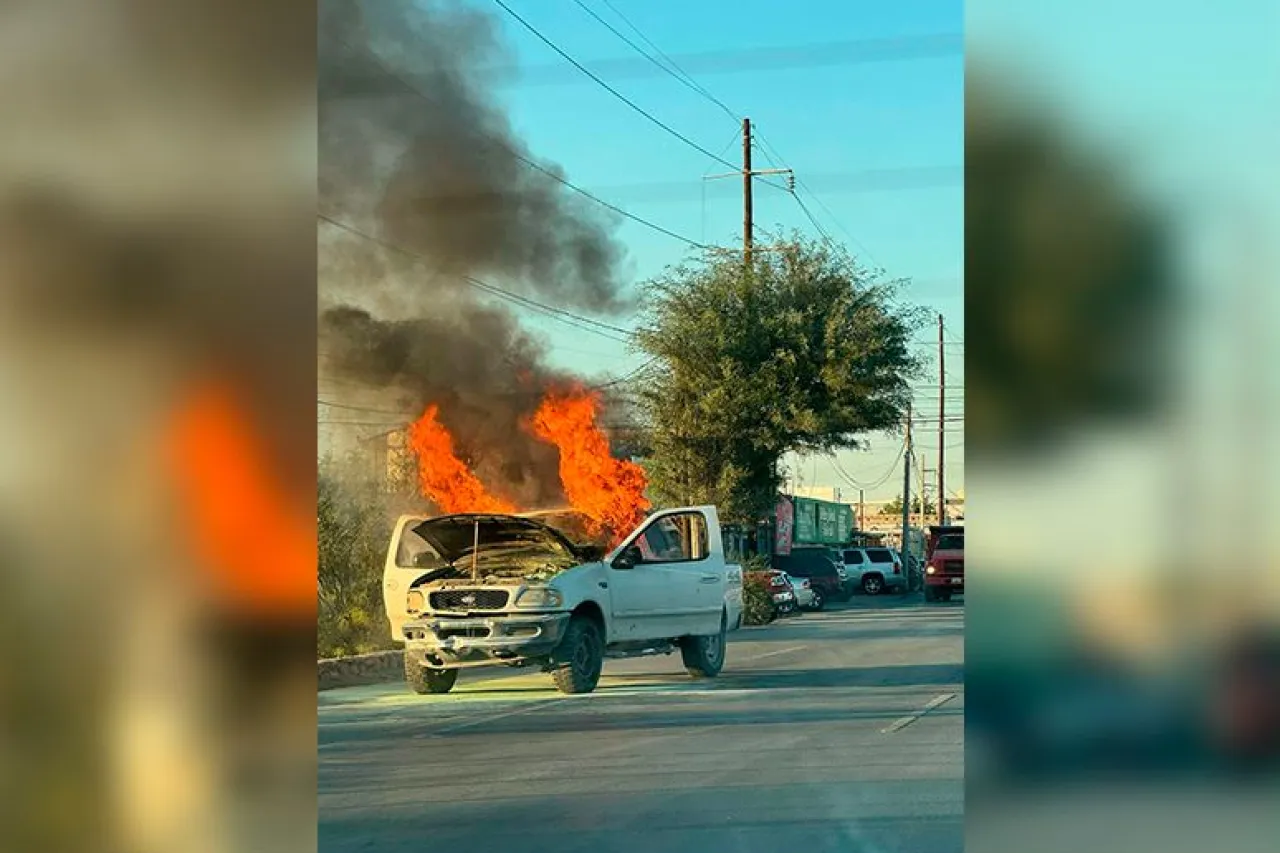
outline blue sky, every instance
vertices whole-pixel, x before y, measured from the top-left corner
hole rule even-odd
[[[697,81],[737,114],[749,116],[763,139],[813,192],[801,194],[820,223],[867,263],[912,281],[902,298],[942,312],[954,341],[963,339],[963,59],[958,45],[919,57],[926,37],[963,35],[963,4],[954,0],[908,0],[875,4],[806,0],[781,5],[763,0],[707,0],[691,3],[608,0],[659,47],[689,69]],[[470,0],[475,7],[492,9],[520,69],[497,95],[534,155],[562,165],[568,179],[627,210],[700,242],[741,245],[740,180],[704,182],[701,176],[728,170],[660,129],[568,64],[489,0]],[[741,157],[738,124],[715,105],[650,66],[646,75],[601,74],[615,88],[676,130],[733,163]],[[578,61],[633,60],[643,71],[645,60],[571,0],[505,0],[513,9]],[[621,375],[642,362],[623,345],[548,321],[528,323],[546,333],[557,362],[605,376]],[[628,252],[626,276],[637,285],[686,255],[688,246],[624,219],[618,233]],[[902,490],[900,472],[877,485],[901,448],[899,438],[873,435],[869,450],[839,454],[840,468],[867,489],[867,500],[889,498]],[[758,228],[814,228],[793,198],[757,183],[754,214]],[[858,492],[826,459],[795,464],[805,484],[842,486],[847,499]],[[962,424],[948,424],[948,488],[963,489]],[[963,408],[963,346],[948,346],[949,412]],[[891,60],[858,59],[856,50],[833,44],[903,38]],[[937,417],[936,364],[917,394],[923,417]],[[915,186],[870,187],[867,173],[899,169]],[[797,60],[761,68],[755,49],[796,49]],[[931,466],[937,454],[936,424],[926,424],[919,446]],[[643,45],[602,0],[584,0],[593,10]],[[935,351],[936,328],[921,334],[922,353]],[[709,62],[687,57],[720,51],[729,57]],[[757,153],[756,168],[770,165]]]

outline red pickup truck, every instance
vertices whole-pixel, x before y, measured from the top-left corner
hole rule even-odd
[[[953,595],[964,595],[964,527],[956,525],[930,526],[927,543],[927,557],[924,578],[924,590],[926,602],[949,601]]]

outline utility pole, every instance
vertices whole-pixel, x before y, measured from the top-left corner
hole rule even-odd
[[[919,500],[921,504],[920,522],[920,526],[924,526],[926,522],[926,475],[925,456],[922,452],[917,458],[917,474],[919,478],[920,486],[920,491]]]
[[[752,191],[753,187],[751,125],[749,118],[744,118],[742,127],[743,145],[743,197],[744,207],[743,240],[744,263],[748,273],[752,267],[753,229],[753,202]]]
[[[864,494],[864,490],[860,488],[859,490],[858,505],[858,522],[859,532],[865,532],[865,515]]]
[[[938,425],[939,447],[937,478],[937,485],[938,517],[940,526],[947,524],[944,472],[945,451],[946,443],[945,433],[946,411],[946,387],[944,332],[944,322],[943,315],[939,312],[938,319],[939,390],[939,420]]]
[[[903,493],[902,524],[900,553],[905,564],[909,543],[911,488],[912,426],[912,411],[910,403],[908,403],[906,418],[906,431],[903,460]]]
[[[750,118],[743,118],[742,123],[743,151],[742,160],[742,169],[738,172],[702,176],[704,180],[714,180],[740,176],[743,182],[743,245],[744,265],[750,271],[754,251],[753,234],[753,179],[758,176],[771,175],[786,175],[788,180],[787,189],[794,193],[794,174],[791,168],[754,169],[752,163],[752,127]]]

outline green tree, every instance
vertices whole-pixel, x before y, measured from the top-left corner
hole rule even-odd
[[[881,507],[880,514],[894,516],[901,514],[903,507],[903,499],[901,494]],[[928,515],[936,514],[937,510],[936,503],[931,499],[925,498],[923,514]],[[912,497],[911,512],[917,514],[921,513],[921,500],[919,494]]]
[[[637,334],[638,347],[652,359],[635,384],[649,430],[651,497],[658,503],[716,503],[727,521],[751,523],[772,507],[781,479],[778,462],[787,451],[828,452],[853,444],[859,434],[897,428],[910,395],[908,381],[919,366],[910,349],[910,337],[922,315],[899,306],[893,299],[896,283],[876,283],[840,247],[794,237],[777,250],[757,253],[749,275],[739,257],[709,254],[689,260],[650,283],[645,321]]]
[[[1170,335],[1178,305],[1167,218],[1126,170],[1126,162],[1091,143],[1046,101],[1026,98],[1006,81],[1017,77],[1019,69],[976,65],[967,69],[965,104],[965,300],[966,453],[981,458],[1043,452],[1045,445],[1088,425],[1138,421],[1153,416],[1168,399],[1171,378]]]

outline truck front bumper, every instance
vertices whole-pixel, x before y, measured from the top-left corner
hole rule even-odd
[[[548,655],[559,643],[571,614],[565,613],[543,613],[539,614],[496,614],[484,617],[457,617],[429,616],[404,624],[405,653],[407,659],[417,659],[422,665],[437,668],[456,668],[511,663]]]
[[[949,591],[955,594],[963,594],[964,590],[964,576],[929,575],[925,575],[925,586],[933,588],[938,591]]]

